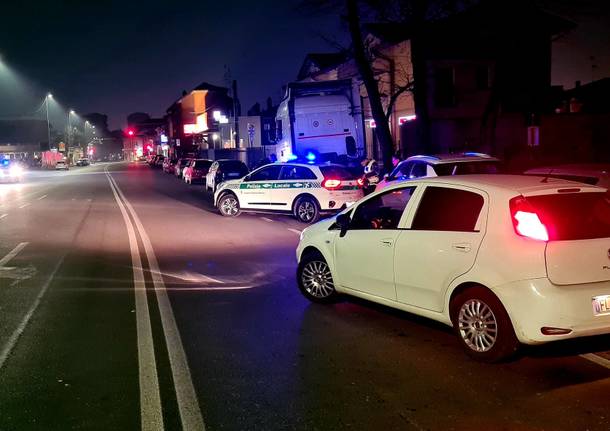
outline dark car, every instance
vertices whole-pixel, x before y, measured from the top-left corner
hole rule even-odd
[[[85,158],[81,158],[77,160],[75,164],[77,165],[75,166],[89,166],[90,164],[89,159]]]
[[[172,174],[174,173],[175,167],[178,160],[176,159],[172,159],[166,158],[163,163],[162,170],[167,173]]]
[[[206,189],[215,192],[219,184],[225,181],[237,179],[244,177],[249,173],[249,170],[245,164],[238,160],[218,160],[214,162],[210,168],[206,177]]]

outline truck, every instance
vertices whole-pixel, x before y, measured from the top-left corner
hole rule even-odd
[[[298,159],[310,161],[356,162],[365,156],[364,127],[359,89],[350,79],[318,82],[295,82],[287,85],[285,96],[278,108],[276,118],[275,154],[278,161],[285,162]]]

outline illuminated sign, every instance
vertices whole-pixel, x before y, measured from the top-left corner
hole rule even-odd
[[[161,144],[162,143],[166,143],[168,142],[168,138],[165,134],[161,134],[160,137]]]
[[[412,121],[416,119],[416,115],[409,115],[405,116],[402,116],[398,118],[398,124],[401,125],[402,125],[408,122]]]
[[[192,134],[197,133],[197,125],[195,124],[184,124],[183,126],[184,134]]]

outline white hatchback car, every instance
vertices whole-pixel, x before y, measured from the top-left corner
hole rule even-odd
[[[357,201],[363,196],[362,185],[357,177],[341,165],[325,164],[273,163],[259,168],[240,179],[225,181],[218,186],[214,196],[215,205],[223,216],[232,217],[239,215],[241,211],[291,213],[302,223],[311,223],[316,221],[322,213],[337,212]]]
[[[470,174],[497,174],[501,172],[501,161],[498,159],[487,154],[475,152],[465,152],[463,153],[436,155],[420,155],[412,156],[401,162],[376,186],[376,190],[382,189],[397,182],[407,180],[428,177],[446,176]]]
[[[610,198],[606,189],[557,179],[543,180],[537,177],[502,175],[471,175],[415,180],[401,183],[370,195],[336,217],[322,221],[304,230],[297,251],[299,288],[313,302],[331,302],[340,293],[350,294],[430,318],[453,326],[466,352],[478,360],[493,362],[511,356],[521,343],[535,344],[567,338],[610,333]]]

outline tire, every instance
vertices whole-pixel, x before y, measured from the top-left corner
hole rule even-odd
[[[320,215],[320,211],[319,206],[315,199],[308,196],[299,197],[294,206],[294,215],[297,220],[303,223],[309,224],[314,223],[319,219]]]
[[[334,282],[330,268],[322,255],[318,252],[312,252],[303,256],[297,268],[297,280],[299,289],[304,296],[309,300],[313,302],[326,304],[336,302],[339,295],[335,289]]]
[[[509,316],[499,299],[490,291],[482,286],[475,286],[458,293],[451,303],[451,314],[454,330],[465,352],[472,358],[481,362],[494,363],[507,360],[515,356],[520,346]]]
[[[217,207],[222,216],[229,217],[235,217],[239,216],[241,212],[239,206],[239,202],[236,196],[230,193],[224,195],[219,199]]]

